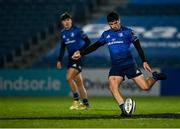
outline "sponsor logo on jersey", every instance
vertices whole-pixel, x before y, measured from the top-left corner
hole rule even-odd
[[[67,44],[69,44],[77,42],[74,40],[68,40],[64,43]]]
[[[125,42],[123,41],[111,41],[113,42],[109,42],[108,45],[119,44],[121,44]]]
[[[118,35],[119,37],[123,37],[123,33],[119,33]]]
[[[72,31],[71,36],[72,37],[74,37],[74,33]]]

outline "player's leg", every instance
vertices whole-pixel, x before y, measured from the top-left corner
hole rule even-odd
[[[120,85],[123,80],[123,77],[119,76],[109,76],[108,80],[109,82],[109,88],[112,94],[118,105],[120,105],[124,103],[124,100],[121,93],[120,94],[119,87]]]
[[[80,66],[78,64],[79,60],[74,60],[70,58],[68,64],[68,70],[66,78],[71,88],[71,92],[72,90],[74,100],[79,100],[79,96],[78,89],[77,85],[75,81],[75,77],[81,72],[81,69],[77,66]]]
[[[149,78],[145,79],[143,75],[139,75],[139,76],[132,78],[132,79],[140,88],[141,89],[146,91],[147,90],[151,89],[151,88],[155,83],[157,81],[151,78]]]
[[[143,90],[147,90],[151,89],[151,88],[155,83],[157,80],[162,80],[166,79],[166,78],[165,74],[161,73],[155,72],[152,73],[152,77],[148,77],[146,80],[145,78],[140,70],[141,69],[139,69],[134,65],[133,65],[124,71],[126,75],[129,79],[131,79]]]
[[[155,83],[156,81],[161,80],[165,80],[166,79],[166,75],[162,73],[154,72],[151,74],[154,76],[150,77],[149,77],[145,79],[146,78],[142,75],[138,76],[133,78],[133,81],[143,90],[150,90]]]
[[[67,74],[66,78],[71,88],[71,91],[74,93],[78,92],[78,90],[75,80],[75,78],[79,72],[79,71],[73,68],[69,68],[67,72]]]
[[[85,108],[88,108],[89,107],[89,103],[87,98],[87,94],[86,90],[84,86],[82,75],[80,72],[76,77],[76,83],[78,87],[79,91],[80,94],[83,101],[83,105],[85,105],[84,109]]]
[[[74,100],[72,106],[71,105],[70,109],[78,109],[78,108],[80,105],[79,99],[79,95],[77,85],[75,81],[75,78],[79,72],[77,69],[73,68],[69,68],[67,74],[66,78],[71,88],[71,90],[73,94],[73,98]]]
[[[86,90],[84,86],[82,75],[80,72],[76,77],[76,83],[80,93],[81,98],[87,98],[87,94]]]
[[[124,108],[124,100],[122,95],[119,89],[119,87],[124,78],[120,76],[110,76],[109,79],[109,88],[111,92],[119,107],[121,111],[121,115],[122,117],[127,116],[129,116],[123,111],[125,111]]]
[[[109,79],[108,77],[109,84],[109,88],[111,92],[119,107],[122,113],[121,115],[124,116],[124,100],[122,95],[119,89],[119,87],[121,83],[124,79],[124,76],[121,69],[120,71],[119,68],[113,67],[112,67],[109,73]]]
[[[83,80],[81,72],[82,70],[82,59],[78,59],[80,60],[70,60],[72,61],[72,65],[69,67],[72,67],[76,69],[77,71],[78,69],[78,72],[75,78],[77,87],[78,87],[78,90],[80,94],[82,99],[83,99],[83,105],[80,106],[82,107],[79,107],[80,110],[87,109],[89,105],[87,97],[87,93],[83,83]]]

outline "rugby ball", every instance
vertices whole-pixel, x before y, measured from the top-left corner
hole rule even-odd
[[[124,111],[126,115],[132,115],[135,111],[135,107],[136,105],[134,100],[130,98],[128,98],[125,100],[124,107]]]

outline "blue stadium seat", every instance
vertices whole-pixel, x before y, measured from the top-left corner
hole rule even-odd
[[[1,16],[0,25],[0,32],[1,36],[0,43],[0,47],[5,49],[6,47],[3,45],[5,44],[10,47],[9,51],[19,51],[20,46],[25,46],[25,48],[28,48],[25,41],[35,36],[39,32],[41,32],[47,28],[51,26],[57,22],[60,14],[66,11],[72,12],[72,9],[79,4],[77,1],[69,0],[39,0],[35,1],[29,0],[24,1],[20,0],[13,0],[15,1],[7,0],[1,0],[0,3],[0,18]],[[85,7],[81,6],[83,8],[79,8],[77,9],[81,11],[79,12],[84,12],[83,9],[85,9],[86,5],[85,3]],[[78,2],[86,3],[85,2],[86,0],[78,0]],[[3,52],[2,53],[3,55],[7,56],[9,55]],[[80,16],[83,19],[84,14]],[[76,12],[72,14],[76,16]],[[1,54],[1,49],[0,52]]]

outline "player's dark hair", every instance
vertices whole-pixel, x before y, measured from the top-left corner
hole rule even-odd
[[[61,14],[60,19],[62,21],[68,18],[70,18],[71,20],[72,17],[69,13],[65,12],[66,13]]]
[[[111,22],[119,20],[119,16],[116,12],[112,12],[108,14],[107,17],[107,22]]]

